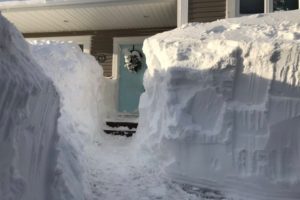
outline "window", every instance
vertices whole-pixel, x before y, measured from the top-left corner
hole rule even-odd
[[[294,10],[299,8],[299,1],[297,0],[273,0],[273,11],[291,10]]]
[[[249,14],[264,13],[264,0],[240,0],[240,14]]]
[[[292,10],[299,9],[300,4],[300,0],[226,0],[227,4],[226,15],[228,17],[237,17],[243,15],[248,15],[260,13],[268,13],[276,11],[288,10]]]

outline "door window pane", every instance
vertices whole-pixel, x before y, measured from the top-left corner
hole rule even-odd
[[[273,5],[274,11],[289,10],[294,10],[299,8],[299,4],[298,6],[299,1],[297,0],[273,0]]]
[[[260,13],[264,13],[264,0],[240,0],[240,14],[251,14]]]

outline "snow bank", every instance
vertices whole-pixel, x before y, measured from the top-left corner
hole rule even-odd
[[[43,69],[46,75],[50,77],[58,91],[61,98],[60,109],[61,115],[58,121],[58,132],[60,139],[58,142],[58,159],[56,169],[59,172],[56,178],[55,190],[53,199],[65,199],[67,200],[74,199],[78,200],[91,199],[90,194],[91,192],[87,172],[88,167],[85,166],[90,156],[86,149],[93,145],[93,140],[96,135],[99,135],[102,130],[102,114],[103,105],[101,95],[101,88],[103,79],[102,74],[102,68],[92,56],[83,53],[77,44],[60,43],[45,41],[38,42],[34,41],[32,48],[32,53],[37,61]]]
[[[102,102],[101,96],[102,70],[94,58],[82,53],[78,46],[73,44],[39,43],[30,48],[21,35],[10,23],[0,16],[0,55],[1,59],[0,66],[0,109],[0,200],[42,200],[47,199],[56,200],[80,200],[91,199],[92,194],[88,179],[86,163],[90,156],[85,149],[89,146],[95,145],[92,140],[102,129],[102,114],[101,110]]]
[[[56,126],[59,113],[59,98],[52,83],[42,72],[39,67],[30,55],[28,46],[19,32],[8,22],[0,15],[0,74],[0,175],[0,200],[41,200],[51,197],[51,184],[53,180],[56,155],[55,145],[58,137]]]
[[[99,133],[99,129],[102,125],[101,112],[103,105],[102,106],[101,88],[103,80],[102,72],[102,68],[98,63],[93,56],[83,53],[79,46],[77,44],[56,42],[45,41],[35,42],[32,43],[32,53],[37,62],[38,62],[47,76],[52,79],[61,97],[61,111],[63,116],[65,112],[67,117],[64,121],[70,121],[70,123],[77,123],[76,126],[83,132],[87,133],[91,138],[93,134]]]
[[[144,84],[146,92],[142,95],[140,103],[140,116],[137,139],[144,146],[155,154],[160,154],[161,164],[168,176],[178,181],[222,192],[226,196],[238,195],[246,199],[264,200],[268,199],[277,200],[300,199],[300,173],[300,58],[300,11],[291,12],[281,12],[268,15],[260,15],[224,20],[206,24],[189,24],[177,29],[157,35],[148,39],[144,43],[144,51],[146,55],[148,68],[144,80]]]

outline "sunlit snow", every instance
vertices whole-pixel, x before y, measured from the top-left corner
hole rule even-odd
[[[108,83],[102,76],[102,69],[91,55],[84,54],[76,44],[64,44],[46,41],[27,44],[20,33],[2,17],[0,17],[0,73],[0,200],[151,200],[155,199],[172,200],[220,199],[241,200],[299,200],[300,175],[300,122],[300,73],[299,68],[300,56],[300,11],[292,11],[222,20],[213,23],[201,24],[194,23],[151,37],[145,41],[143,50],[146,55],[148,68],[144,78],[145,93],[142,95],[139,108],[140,114],[138,132],[131,138],[106,135],[102,130],[105,119],[103,115],[105,108],[103,87]]]

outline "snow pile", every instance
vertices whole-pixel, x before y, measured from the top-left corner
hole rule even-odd
[[[300,84],[300,11],[274,13],[266,16],[260,15],[224,20],[206,24],[189,24],[175,30],[157,35],[148,39],[144,43],[144,51],[146,55],[148,68],[144,80],[144,84],[146,92],[142,95],[140,103],[140,117],[137,138],[142,146],[146,146],[155,154],[159,154],[163,168],[171,178],[181,182],[215,190],[226,196],[233,196],[237,195],[246,199],[264,200],[268,199],[277,200],[300,199],[300,193]]]
[[[93,141],[96,135],[99,135],[102,130],[102,117],[101,106],[103,106],[101,95],[102,75],[102,69],[93,57],[82,52],[78,45],[74,44],[65,44],[46,41],[38,42],[36,41],[32,47],[32,52],[36,60],[42,67],[46,75],[50,77],[57,89],[61,98],[60,109],[61,115],[58,121],[58,132],[60,139],[58,142],[58,159],[56,169],[57,173],[55,189],[59,191],[55,193],[54,199],[75,199],[77,200],[90,199],[89,195],[91,194],[87,172],[87,168],[86,164],[90,156],[86,149],[94,145]],[[69,191],[67,194],[65,191]]]
[[[8,22],[0,16],[0,33],[1,37],[0,46],[1,61],[0,66],[0,110],[0,200],[7,200],[39,200],[48,199],[55,200],[72,199],[81,200],[90,199],[91,193],[88,177],[86,163],[90,157],[85,149],[89,146],[94,145],[93,141],[95,136],[102,128],[101,98],[102,70],[95,60],[90,56],[83,54],[78,46],[72,44],[38,43],[30,49],[20,33]]]
[[[75,123],[78,128],[83,132],[87,133],[91,136],[99,132],[102,124],[101,114],[102,104],[101,89],[103,78],[102,73],[102,68],[98,63],[93,56],[83,53],[79,46],[76,44],[45,41],[39,41],[41,42],[34,41],[32,44],[32,53],[37,62],[39,63],[46,75],[50,77],[59,92],[61,99],[61,112],[65,121],[71,121],[68,123]]]
[[[98,133],[102,131],[101,127],[103,114],[108,106],[107,103],[103,104],[104,100],[101,98],[111,98],[109,105],[114,102],[113,93],[108,89],[116,83],[113,81],[104,81],[101,75],[102,69],[95,60],[90,56],[83,54],[77,45],[69,44],[62,44],[44,41],[46,42],[36,42],[32,47],[32,52],[38,62],[42,66],[44,71],[53,81],[61,98],[61,116],[58,121],[58,133],[60,137],[58,144],[58,164],[56,170],[58,172],[55,178],[54,193],[53,199],[100,200],[137,200],[168,199],[180,200],[184,199],[195,200],[199,198],[184,191],[176,184],[171,183],[160,177],[155,164],[144,161],[144,157],[135,158],[135,144],[132,138],[113,136]],[[107,95],[102,97],[100,93]],[[103,90],[108,92],[103,93]]]
[[[29,48],[22,36],[15,28],[0,15],[0,55],[1,59],[0,66],[0,157],[0,200],[41,200],[51,197],[51,184],[53,180],[56,155],[55,145],[58,137],[56,129],[57,120],[59,113],[59,98],[52,83],[42,72],[29,53]]]

